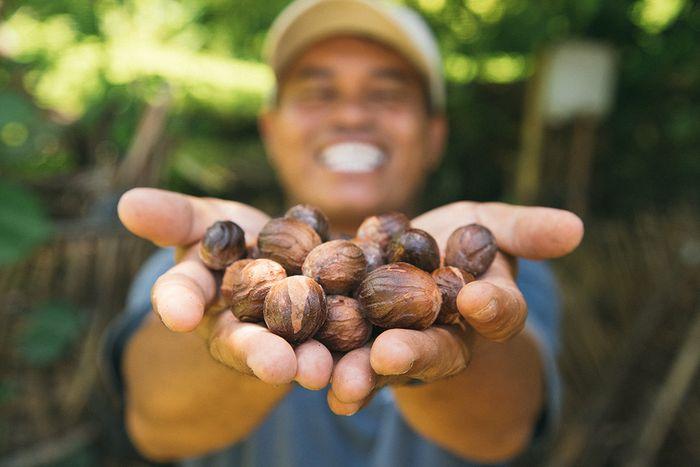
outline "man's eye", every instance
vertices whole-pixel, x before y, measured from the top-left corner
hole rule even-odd
[[[315,103],[330,102],[337,96],[333,89],[327,88],[315,88],[304,90],[300,95],[300,99],[305,102]]]
[[[404,102],[406,99],[406,93],[401,90],[395,89],[378,89],[370,92],[369,97],[372,102],[388,104]]]

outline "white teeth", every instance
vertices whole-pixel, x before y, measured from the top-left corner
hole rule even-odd
[[[384,153],[377,147],[371,144],[354,142],[348,142],[346,143],[340,143],[329,146],[321,153],[320,160],[326,167],[335,172],[358,173],[370,172],[382,165],[386,157]]]

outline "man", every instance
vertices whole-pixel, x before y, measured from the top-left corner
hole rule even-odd
[[[476,221],[491,228],[502,251],[487,274],[461,290],[457,305],[472,331],[436,325],[425,331],[398,329],[385,331],[374,342],[338,358],[313,339],[294,348],[260,325],[240,322],[230,313],[209,309],[216,299],[216,280],[197,258],[194,245],[214,220],[234,219],[252,240],[269,216],[248,206],[230,201],[194,198],[158,190],[138,189],[126,193],[119,204],[119,216],[130,231],[159,245],[177,247],[175,267],[162,251],[145,266],[130,295],[128,312],[112,334],[113,356],[125,387],[125,417],[130,436],[141,452],[155,460],[187,460],[186,465],[370,465],[374,466],[455,465],[501,462],[513,458],[530,444],[538,425],[555,417],[557,388],[553,361],[557,304],[551,276],[541,264],[521,260],[517,286],[512,256],[539,259],[559,257],[576,248],[583,234],[581,221],[573,214],[553,209],[513,207],[497,203],[458,202],[413,218],[412,224],[433,234],[441,245],[456,227]],[[425,24],[410,10],[363,0],[315,0],[294,2],[276,20],[267,39],[266,57],[277,77],[276,94],[259,119],[266,150],[291,203],[312,203],[326,212],[336,233],[352,233],[365,216],[394,209],[409,213],[429,174],[439,161],[445,139],[444,92],[438,49]],[[154,312],[149,315],[149,288],[156,278],[150,297]],[[527,314],[524,293],[531,307],[525,327]]]

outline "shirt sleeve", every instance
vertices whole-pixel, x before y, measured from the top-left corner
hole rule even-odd
[[[535,432],[535,440],[539,441],[553,432],[559,421],[561,409],[561,386],[559,373],[557,365],[557,357],[559,350],[559,328],[561,309],[561,302],[555,278],[547,263],[538,261],[520,260],[517,281],[519,287],[528,305],[528,317],[526,323],[526,329],[536,340],[544,371],[546,395],[546,403]]]
[[[153,254],[143,265],[137,274],[129,290],[124,311],[114,318],[107,328],[102,338],[99,366],[102,379],[114,403],[121,407],[123,398],[122,356],[127,343],[141,324],[151,309],[150,291],[157,279],[174,265],[173,249],[160,249]]]

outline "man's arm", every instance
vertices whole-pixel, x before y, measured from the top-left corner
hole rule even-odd
[[[463,457],[482,462],[495,462],[514,457],[529,444],[543,401],[543,374],[536,344],[528,333],[522,333],[506,343],[496,343],[481,339],[474,349],[472,359],[467,369],[453,377],[420,386],[397,387],[394,391],[398,407],[407,422],[415,431],[451,452]]]
[[[332,366],[331,353],[317,341],[310,340],[294,348],[282,338],[258,324],[241,322],[228,312],[216,313],[217,288],[215,278],[197,257],[196,248],[182,249],[201,239],[207,227],[217,220],[233,220],[243,227],[249,240],[254,239],[268,216],[240,203],[195,198],[153,189],[134,189],[120,199],[119,214],[124,225],[134,233],[157,244],[181,247],[177,264],[158,278],[150,293],[154,312],[127,344],[123,359],[127,429],[138,448],[147,456],[160,460],[171,460],[195,456],[227,445],[248,435],[288,390],[292,380],[309,389],[321,389],[328,383]]]
[[[166,328],[154,315],[150,315],[128,344],[124,353],[123,372],[126,383],[125,410],[127,429],[136,447],[149,458],[162,461],[191,457],[222,448],[247,436],[264,418],[289,389],[289,383],[275,386],[233,370],[214,360],[210,354],[205,341],[194,333],[176,334]]]
[[[457,306],[468,327],[436,326],[424,330],[390,329],[379,335],[371,347],[350,351],[335,366],[328,401],[332,410],[339,414],[353,413],[364,406],[377,389],[388,384],[405,382],[408,377],[429,383],[420,387],[395,388],[398,406],[408,423],[419,433],[455,454],[472,460],[501,461],[511,458],[527,446],[541,410],[544,394],[542,357],[531,333],[523,330],[527,315],[527,304],[515,280],[511,262],[500,253],[489,270],[479,279],[464,286],[457,298]],[[414,225],[433,233],[441,246],[456,227],[474,221],[492,229],[501,251],[517,256],[536,259],[553,258],[567,254],[580,243],[583,233],[582,222],[573,214],[553,209],[513,207],[497,203],[456,203],[430,212],[414,220]]]

